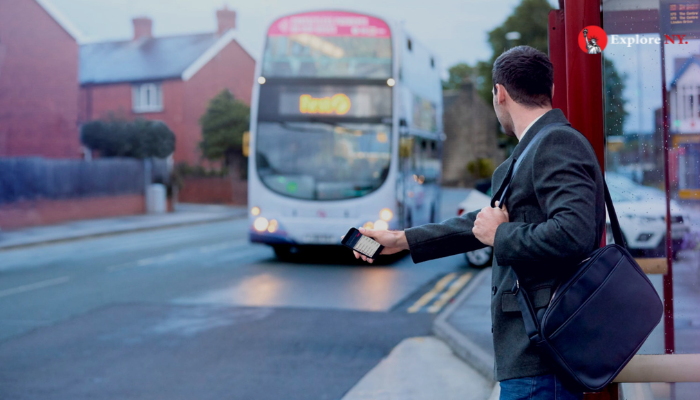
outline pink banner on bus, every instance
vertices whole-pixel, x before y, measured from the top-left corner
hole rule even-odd
[[[374,37],[385,38],[390,37],[390,30],[387,24],[383,20],[365,15],[346,12],[313,12],[284,17],[276,21],[270,28],[268,32],[268,36],[285,36],[297,34],[310,34],[318,36]]]

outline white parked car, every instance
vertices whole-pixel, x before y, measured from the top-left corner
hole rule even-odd
[[[662,191],[651,187],[643,186],[621,175],[614,173],[606,173],[606,179],[616,211],[628,248],[634,257],[665,257],[666,210],[665,195]],[[681,247],[684,237],[691,231],[688,223],[689,217],[675,200],[671,200],[671,227],[674,259]],[[458,206],[457,215],[486,207],[490,204],[490,196],[475,190],[471,190],[466,198]],[[493,252],[493,247],[487,247],[464,254],[469,265],[476,268],[482,268],[490,266],[492,262]],[[607,233],[605,238],[609,244],[613,242],[609,219],[606,218]]]
[[[606,173],[606,179],[621,227],[630,252],[635,256],[648,257],[664,257],[666,242],[666,204],[665,193],[658,189],[641,185],[621,175],[614,173]],[[680,249],[685,235],[690,232],[689,217],[675,200],[670,200],[671,216],[672,248],[674,258]],[[607,219],[608,233],[606,237],[608,243],[612,243],[612,236],[609,226],[609,218]]]
[[[490,204],[490,197],[487,195],[477,190],[471,190],[465,199],[459,203],[457,213],[460,217],[465,212],[469,212],[484,208]],[[489,246],[481,249],[465,253],[466,260],[469,266],[476,268],[484,268],[492,265],[493,253],[493,248]]]

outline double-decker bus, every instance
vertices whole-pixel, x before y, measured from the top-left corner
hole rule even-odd
[[[400,229],[436,220],[439,210],[442,133],[442,94],[439,69],[436,58],[398,25],[391,25],[381,18],[359,13],[335,11],[318,11],[285,16],[274,21],[268,29],[262,62],[258,63],[252,99],[249,162],[249,195],[250,241],[273,245],[278,256],[296,252],[303,245],[337,245],[349,228],[363,226],[378,229]]]

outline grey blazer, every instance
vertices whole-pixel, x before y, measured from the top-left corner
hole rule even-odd
[[[515,268],[521,280],[521,286],[527,289],[536,308],[547,306],[557,282],[572,273],[577,264],[600,245],[605,225],[605,212],[603,178],[594,150],[586,138],[571,127],[561,111],[555,109],[546,113],[530,128],[509,158],[495,170],[492,178],[493,198],[499,199],[516,160],[528,144],[543,127],[556,121],[568,124],[551,130],[528,151],[513,179],[505,201],[511,221],[499,225],[495,235],[491,302],[492,328],[495,353],[495,376],[498,381],[552,373],[526,335],[516,299],[511,290],[514,283],[510,268]],[[405,230],[413,262],[417,263],[486,247],[471,233],[479,209],[439,223],[428,224]]]

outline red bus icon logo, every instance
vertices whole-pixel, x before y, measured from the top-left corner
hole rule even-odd
[[[591,25],[584,28],[580,33],[578,37],[578,44],[582,51],[588,54],[600,54],[606,48],[608,41],[608,37],[604,30],[600,27]]]

